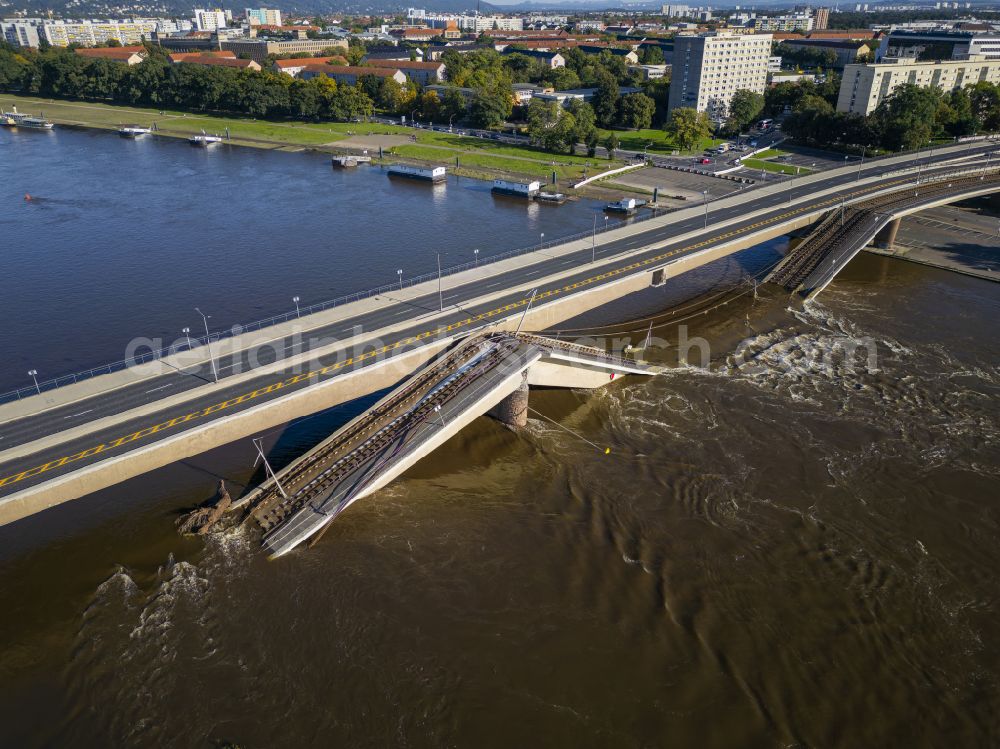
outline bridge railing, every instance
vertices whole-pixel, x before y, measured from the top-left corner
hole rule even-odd
[[[207,336],[192,337],[180,343],[86,370],[56,377],[0,394],[0,404],[17,400],[104,375],[149,363],[180,352],[291,321],[303,316],[407,288],[437,279],[439,275],[437,271],[433,271],[373,288],[348,294],[302,307],[298,311],[294,310],[244,324],[236,324],[227,330],[212,332]],[[490,255],[471,261],[446,267],[441,270],[441,278],[475,268],[605,233],[622,227],[622,222],[606,222],[604,226],[596,225],[590,230],[563,236],[528,246]],[[666,211],[656,211],[629,219],[628,226],[661,217]],[[961,139],[971,145],[988,140],[997,140],[1000,135]],[[925,152],[929,155],[947,146],[938,145],[933,148],[921,149],[910,153]],[[872,159],[869,163],[906,154],[902,152]],[[708,202],[712,203],[727,198],[732,194],[712,197]]]

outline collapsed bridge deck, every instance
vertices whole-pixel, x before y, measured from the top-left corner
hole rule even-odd
[[[519,390],[526,394],[528,383],[592,388],[608,383],[618,374],[653,374],[657,369],[645,364],[611,355],[599,349],[534,336],[498,333],[470,337],[411,377],[363,415],[348,423],[325,441],[269,479],[237,503],[264,532],[263,542],[272,557],[283,555],[305,541],[318,538],[329,524],[355,501],[378,490],[471,422]]]

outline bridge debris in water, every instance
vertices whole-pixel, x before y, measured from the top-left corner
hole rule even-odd
[[[549,386],[595,388],[612,381],[617,374],[654,374],[658,369],[593,348],[529,335],[497,333],[470,337],[421,370],[368,411],[268,480],[237,503],[264,531],[263,543],[271,557],[281,556],[307,540],[315,542],[334,519],[356,501],[381,488],[477,418],[512,397],[527,402],[526,383]]]

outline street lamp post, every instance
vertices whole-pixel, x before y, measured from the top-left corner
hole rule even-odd
[[[399,287],[401,291],[403,287],[402,274],[403,273],[402,269],[397,269],[397,273],[399,281]]]
[[[193,347],[192,341],[190,335],[190,329],[191,328],[187,327],[182,328],[182,333],[186,336],[187,342],[189,349],[192,349]]]
[[[707,229],[708,225],[708,196],[710,192],[709,190],[704,190],[703,193],[704,217],[704,228]]]
[[[207,324],[207,319],[210,317],[201,312],[199,308],[195,308],[197,313],[202,316],[206,334],[206,342],[208,347],[210,363],[214,380],[217,384],[219,380],[218,372],[216,368],[209,330]]]
[[[33,369],[28,371],[28,375],[32,377],[37,392],[40,394],[40,387],[37,378],[37,370]]]
[[[480,251],[477,247],[474,251],[475,266],[478,267],[478,259]]]
[[[541,232],[540,235],[540,247],[543,243],[544,245],[544,236],[545,236],[544,232]]]
[[[596,218],[597,214],[595,212],[594,216],[592,242],[592,263],[596,261]]]
[[[297,318],[301,317],[299,305],[300,297],[295,295],[292,299],[295,305]]]
[[[439,306],[439,311],[443,312],[443,299],[442,282],[441,259],[441,255],[439,251],[437,254],[438,280]]]
[[[455,115],[454,113],[450,116],[449,121],[449,132],[453,132],[453,128],[452,123]]]

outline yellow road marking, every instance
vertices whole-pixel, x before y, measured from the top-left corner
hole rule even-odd
[[[525,306],[530,301],[526,298],[464,320],[419,333],[376,350],[273,383],[183,416],[175,418],[75,453],[0,479],[0,487],[8,486],[57,468],[146,437],[181,424],[223,411],[234,406],[298,383],[345,367],[354,363],[392,350],[408,343],[413,343],[436,334],[466,327],[471,323]],[[751,232],[756,228],[780,222],[795,215],[839,202],[845,197],[852,197],[906,182],[905,178],[869,186],[841,196],[834,197],[780,214],[764,220],[697,243],[665,252],[598,275],[538,294],[535,298],[546,298],[557,295],[663,261],[671,257],[735,236]]]

